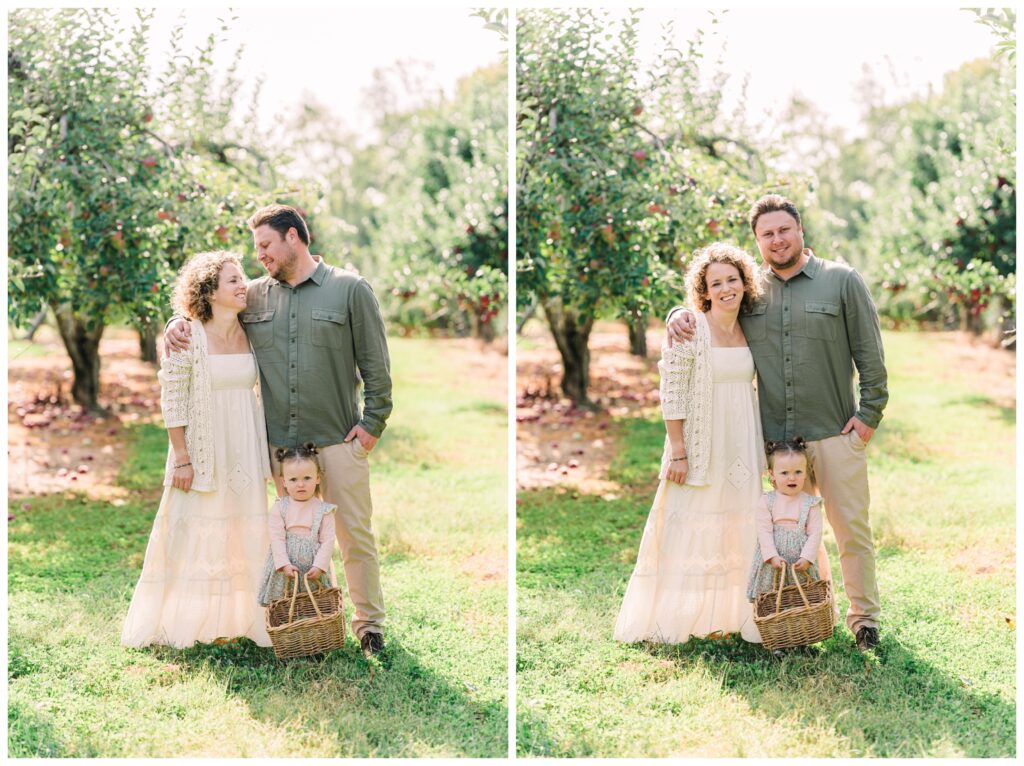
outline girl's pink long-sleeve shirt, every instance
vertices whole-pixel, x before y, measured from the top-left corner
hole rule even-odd
[[[286,531],[298,527],[303,527],[308,530],[312,529],[313,516],[319,505],[316,499],[300,504],[293,502],[287,497],[277,499],[268,519],[268,528],[275,569],[279,570],[284,566],[291,563],[287,554]],[[331,510],[325,513],[321,521],[317,537],[319,544],[312,566],[325,572],[329,571],[329,567],[336,531],[333,505]],[[280,512],[280,503],[285,503],[285,519]]]
[[[755,514],[757,531],[762,557],[765,562],[778,555],[774,542],[773,525],[777,523],[796,525],[799,519],[800,513],[808,495],[802,492],[795,497],[787,496],[776,491],[773,512],[768,512],[768,495],[762,495],[757,505]],[[808,513],[806,533],[807,537],[801,551],[800,557],[816,563],[822,535],[822,524],[821,505],[820,500],[811,505]]]

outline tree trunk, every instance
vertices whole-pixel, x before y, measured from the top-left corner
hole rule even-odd
[[[90,411],[103,412],[98,402],[100,383],[99,377],[100,367],[99,345],[105,326],[101,319],[86,320],[76,315],[69,304],[52,306],[60,334],[67,352],[72,361],[74,377],[71,393],[75,402]]]
[[[157,351],[157,342],[158,329],[155,322],[149,322],[139,330],[140,348],[140,357],[141,361],[155,364],[159,362]]]
[[[628,329],[630,350],[631,354],[643,358],[647,358],[647,352],[646,331],[648,322],[648,318],[646,314],[642,312],[634,312],[627,322]]]
[[[496,338],[495,323],[493,319],[488,322],[484,322],[477,316],[473,316],[474,332],[475,337],[485,343],[490,344]]]
[[[542,304],[553,336],[562,359],[563,371],[561,387],[563,395],[578,405],[589,406],[590,402],[587,395],[589,384],[589,364],[590,358],[588,344],[589,336],[593,326],[593,318],[581,318],[575,310],[565,310],[559,299],[547,299]]]

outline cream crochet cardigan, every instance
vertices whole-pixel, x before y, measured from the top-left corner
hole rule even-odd
[[[704,486],[708,484],[707,478],[711,449],[712,372],[710,333],[704,313],[696,312],[696,331],[692,340],[662,348],[662,357],[659,363],[661,406],[664,420],[685,420],[684,441],[688,458],[687,486]],[[664,480],[671,456],[669,441],[666,437],[659,477]]]
[[[212,492],[217,488],[212,421],[212,392],[207,337],[201,321],[191,320],[191,343],[186,351],[174,352],[162,359],[158,376],[161,386],[161,406],[166,428],[185,426],[185,440],[194,473],[191,489],[200,492]],[[264,414],[259,387],[258,369],[256,387],[259,443],[255,446],[262,458],[264,479],[271,477]],[[171,486],[174,470],[174,458],[173,447],[169,446],[163,486]]]

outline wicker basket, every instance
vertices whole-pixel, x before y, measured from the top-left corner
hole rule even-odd
[[[789,564],[793,585],[785,585],[785,568],[776,573],[775,589],[758,596],[755,603],[754,621],[759,630],[764,646],[770,651],[812,644],[830,638],[833,634],[835,626],[834,598],[830,580],[810,580],[810,576],[805,574],[805,584],[801,586],[796,570]]]
[[[345,617],[341,589],[334,587],[311,590],[307,577],[303,575],[306,592],[299,598],[298,580],[294,577],[294,587],[290,599],[285,586],[285,597],[271,602],[266,609],[265,622],[276,656],[280,659],[285,659],[325,653],[342,647],[345,636]]]

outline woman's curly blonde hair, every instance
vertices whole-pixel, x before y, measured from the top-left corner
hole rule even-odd
[[[179,272],[175,285],[172,302],[174,311],[191,319],[205,322],[212,318],[212,309],[210,298],[218,287],[220,273],[226,263],[233,263],[242,270],[241,259],[237,254],[227,251],[214,251],[195,254],[185,264]]]
[[[758,268],[752,256],[737,246],[727,243],[714,243],[696,251],[686,273],[686,286],[691,305],[695,311],[707,312],[712,305],[708,297],[708,289],[706,275],[708,267],[713,263],[732,265],[738,270],[744,285],[744,293],[741,303],[741,311],[748,310],[754,300],[761,295],[762,290]]]

